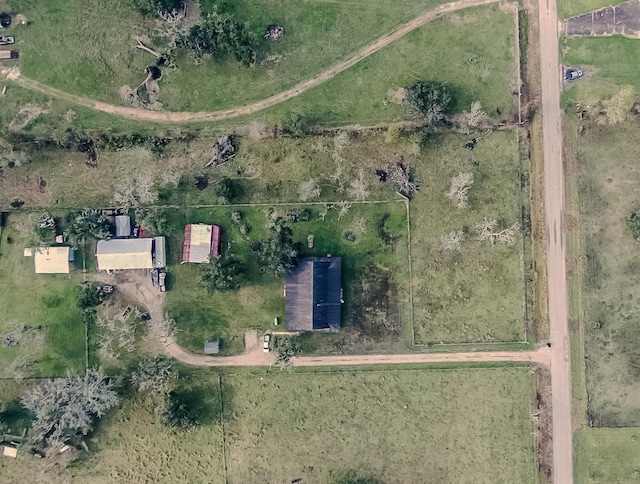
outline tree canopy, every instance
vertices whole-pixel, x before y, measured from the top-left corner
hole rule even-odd
[[[206,54],[214,55],[221,54],[229,54],[237,60],[246,64],[255,64],[256,56],[254,45],[256,41],[254,34],[243,25],[228,15],[220,14],[214,9],[202,23],[192,26],[187,34],[178,39],[178,45],[191,51],[197,57],[201,57]]]
[[[98,210],[88,209],[84,209],[75,212],[71,212],[67,215],[66,222],[66,233],[70,242],[76,245],[81,241],[83,237],[92,237],[96,239],[106,239],[112,235],[112,228],[109,219]]]
[[[217,292],[223,292],[238,289],[244,273],[244,269],[241,263],[227,250],[218,257],[210,258],[208,263],[200,265],[200,274],[199,278],[201,283],[210,293]]]
[[[261,267],[265,270],[277,276],[286,273],[295,267],[295,258],[298,253],[298,244],[293,241],[293,233],[290,227],[287,226],[281,217],[277,217],[273,221],[270,227],[270,232],[271,236],[267,239],[260,242],[260,248],[258,252],[258,261]]]
[[[33,388],[22,397],[22,405],[36,417],[31,428],[30,436],[35,443],[42,444],[46,447],[61,445],[72,440],[80,433],[85,435],[93,429],[94,420],[104,415],[107,411],[118,403],[118,398],[109,380],[102,370],[89,369],[85,376],[73,376],[52,380],[47,380]]]
[[[407,93],[405,101],[409,109],[428,123],[432,125],[442,124],[445,120],[445,116],[449,113],[452,99],[450,89],[444,84],[433,81],[423,81],[419,80],[405,90]]]

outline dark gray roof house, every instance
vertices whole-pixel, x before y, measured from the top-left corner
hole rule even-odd
[[[285,327],[287,331],[295,332],[302,331],[336,331],[340,328],[342,296],[341,277],[341,257],[312,257],[300,259],[296,268],[286,276],[285,295]]]

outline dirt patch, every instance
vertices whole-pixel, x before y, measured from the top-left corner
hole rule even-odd
[[[397,89],[389,89],[387,93],[387,97],[395,104],[403,104],[407,96],[407,92],[405,88],[400,87]]]
[[[242,126],[237,129],[237,133],[241,136],[254,140],[258,140],[266,138],[273,135],[273,130],[269,128],[266,124],[255,121],[248,124],[249,125]]]
[[[637,0],[632,0],[613,7],[607,7],[582,15],[570,18],[565,23],[565,31],[568,36],[601,36],[620,35],[632,38],[640,38],[640,2]]]
[[[46,112],[44,109],[36,105],[28,104],[23,107],[20,110],[15,116],[10,123],[8,127],[9,131],[17,132],[23,129],[30,123],[39,117],[41,114]]]
[[[541,482],[548,483],[552,482],[553,468],[553,449],[552,426],[551,374],[547,368],[537,367],[535,371],[536,377],[536,409],[532,416],[536,427],[536,441],[537,445],[539,473]]]
[[[354,322],[354,326],[365,336],[375,341],[386,341],[399,339],[402,334],[403,325],[398,303],[399,298],[397,286],[393,283],[390,271],[375,267],[366,269],[354,290],[354,303],[351,308],[350,320]]]

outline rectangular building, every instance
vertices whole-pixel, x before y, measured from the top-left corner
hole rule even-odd
[[[302,331],[336,331],[340,328],[342,296],[341,279],[341,257],[309,257],[299,260],[296,268],[287,275],[285,289],[285,327],[287,331],[295,332]]]
[[[208,261],[210,257],[218,257],[220,254],[220,239],[221,229],[218,225],[195,224],[189,224],[185,226],[185,238],[183,248],[182,262],[203,263]]]
[[[70,264],[74,259],[74,252],[72,248],[67,246],[53,246],[49,247],[36,247],[33,251],[35,270],[36,273],[70,273]]]
[[[96,253],[97,265],[98,270],[121,270],[161,268],[166,266],[166,260],[165,237],[156,237],[154,238],[114,239],[98,241]]]

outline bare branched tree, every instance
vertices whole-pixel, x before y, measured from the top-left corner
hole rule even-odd
[[[135,350],[136,328],[141,313],[136,309],[123,312],[112,307],[108,307],[103,309],[97,316],[95,322],[97,327],[101,329],[98,339],[98,353],[101,359],[105,362],[114,363],[123,353],[131,353]]]
[[[481,221],[476,223],[474,227],[479,241],[489,241],[493,246],[496,242],[510,246],[516,242],[519,228],[519,223],[517,222],[510,227],[506,228],[500,228],[496,219],[490,219],[486,217]]]
[[[320,197],[321,189],[316,179],[310,177],[310,179],[301,183],[298,190],[299,199],[302,201],[307,201],[314,198]]]
[[[481,126],[483,122],[487,121],[487,115],[482,109],[481,103],[478,101],[473,101],[470,107],[470,111],[464,111],[461,116],[461,120],[462,128],[465,129],[465,132],[469,132],[470,128],[477,128]]]
[[[328,204],[324,204],[322,209],[319,213],[318,219],[316,220],[324,222],[330,208]]]
[[[348,213],[353,204],[353,202],[347,201],[341,201],[334,204],[329,207],[337,211],[338,215],[338,220],[340,220],[345,217]]]
[[[402,163],[397,163],[388,166],[386,171],[387,173],[387,180],[397,186],[399,192],[408,198],[412,198],[415,193],[419,188],[419,183],[414,174],[413,169],[407,167]]]
[[[118,403],[118,398],[111,383],[102,370],[89,369],[84,376],[73,376],[52,380],[47,380],[28,391],[22,398],[22,405],[33,414],[35,418],[31,428],[30,437],[34,443],[56,448],[76,438],[80,434],[85,435],[92,430],[95,418],[102,417],[107,411]]]
[[[462,230],[455,230],[443,235],[441,238],[441,247],[443,250],[454,251],[458,251],[461,249],[465,236]]]
[[[448,192],[445,192],[445,196],[452,201],[455,207],[459,209],[463,209],[467,207],[468,199],[468,192],[473,185],[474,181],[473,173],[460,173],[452,179],[450,188]]]
[[[171,360],[161,357],[143,359],[145,360],[139,361],[138,370],[131,375],[131,382],[136,389],[140,392],[152,391],[158,393],[166,393],[168,389],[168,383],[174,376],[171,366]]]
[[[167,44],[170,49],[175,49],[177,44],[178,40],[188,34],[188,30],[184,24],[184,15],[182,11],[178,12],[175,8],[171,12],[159,12],[158,16],[161,21],[160,27],[156,28],[158,35],[163,38],[167,39]]]
[[[364,170],[361,168],[358,173],[357,177],[351,180],[347,189],[347,193],[352,199],[364,201],[368,197],[369,193],[369,185],[365,178]]]
[[[632,85],[622,86],[622,88],[608,100],[602,101],[602,116],[597,119],[597,124],[604,124],[612,126],[629,120],[633,118],[632,110],[638,99],[638,93]]]
[[[365,234],[366,232],[366,227],[367,223],[365,218],[363,217],[357,217],[353,220],[351,228],[353,232],[356,233]]]
[[[149,173],[143,173],[131,180],[124,180],[115,186],[114,192],[113,201],[118,207],[126,210],[154,203],[158,197],[158,193],[154,186],[153,176]]]

